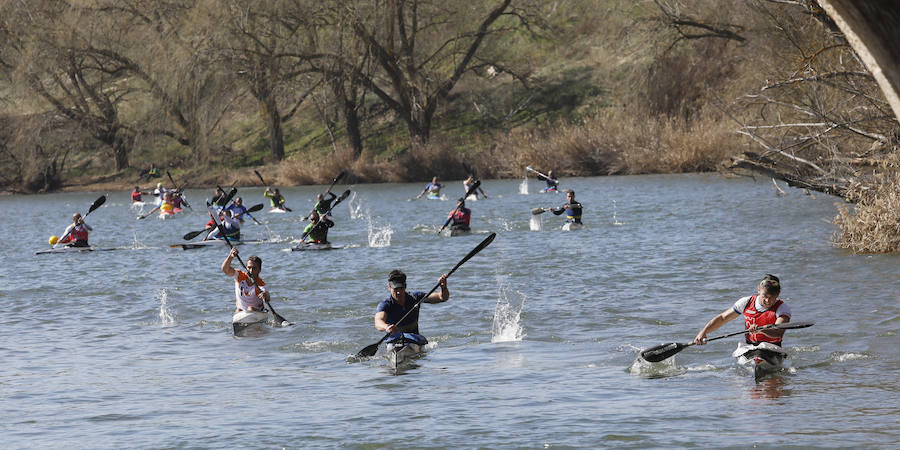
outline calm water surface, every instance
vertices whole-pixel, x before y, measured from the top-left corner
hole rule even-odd
[[[0,428],[4,448],[283,448],[348,447],[354,448],[781,447],[895,447],[898,442],[898,324],[898,255],[859,256],[830,246],[836,198],[790,190],[788,197],[777,198],[770,183],[705,175],[564,178],[585,206],[585,230],[561,232],[562,219],[549,213],[532,218],[531,208],[564,203],[561,194],[538,194],[535,180],[523,194],[522,180],[484,181],[488,199],[470,203],[474,235],[450,238],[434,234],[463,190],[460,181],[446,183],[446,201],[408,200],[422,190],[422,184],[357,185],[355,195],[337,207],[330,240],[344,249],[325,252],[286,252],[305,224],[299,220],[322,187],[283,188],[293,214],[256,213],[263,225],[245,224],[244,239],[268,239],[267,243],[242,246],[242,255],[259,254],[276,309],[297,326],[271,329],[259,336],[237,339],[231,334],[232,282],[218,269],[227,252],[223,247],[184,251],[169,246],[206,223],[203,200],[211,191],[188,190],[196,210],[170,220],[137,220],[127,192],[110,192],[107,203],[88,217],[92,244],[117,251],[37,256],[51,234],[60,235],[74,211],[84,212],[101,192],[2,197],[6,261],[0,296],[7,306],[2,322],[0,397],[6,414]],[[688,342],[706,321],[752,291],[765,272],[780,275],[795,321],[814,321],[816,326],[786,334],[793,369],[758,382],[730,357],[738,337],[686,349],[668,362],[651,366],[636,360],[640,349],[669,341]],[[419,325],[431,342],[427,356],[394,373],[382,357],[351,363],[345,358],[382,337],[371,324],[376,303],[387,296],[386,275],[394,267],[407,271],[410,288],[425,291],[492,230],[499,234],[493,243],[450,277],[450,302],[424,305]],[[259,187],[239,191],[247,206],[264,201]],[[713,335],[740,330],[737,319]]]

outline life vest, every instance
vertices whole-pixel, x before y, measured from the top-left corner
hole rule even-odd
[[[171,203],[163,203],[160,207],[160,209],[164,212],[169,213],[173,213],[174,205]]]
[[[87,243],[89,231],[83,225],[79,224],[74,227],[65,239],[60,243],[65,243],[81,241]]]
[[[142,195],[140,191],[134,191],[133,193],[132,191],[131,197],[133,202],[141,202],[142,200]]]
[[[451,213],[450,217],[452,218],[452,226],[455,227],[463,226],[467,228],[470,226],[471,210],[467,208],[461,208]]]
[[[760,312],[755,309],[755,305],[758,295],[752,295],[749,300],[743,311],[743,315],[745,324],[745,328],[749,329],[753,325],[760,327],[775,324],[777,319],[777,311],[783,300],[777,300],[769,309]],[[752,344],[757,344],[763,342],[767,342],[781,346],[782,339],[769,336],[763,333],[749,333],[745,334],[747,343]]]
[[[237,308],[245,311],[252,307],[253,309],[262,310],[264,302],[257,296],[264,290],[260,288],[265,287],[265,282],[258,277],[255,284],[247,273],[238,270],[236,271],[235,292],[237,303]]]
[[[576,202],[570,204],[566,204],[566,208],[565,212],[566,216],[566,221],[572,223],[581,223],[582,215],[582,207],[580,203]]]

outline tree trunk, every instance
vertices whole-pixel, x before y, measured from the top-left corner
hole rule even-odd
[[[343,99],[343,104],[342,108],[344,117],[345,127],[355,159],[361,156],[363,150],[363,146],[360,127],[360,121],[358,111],[354,102]]]
[[[280,161],[284,159],[284,142],[283,131],[281,123],[281,117],[274,98],[267,96],[260,100],[261,109],[267,124],[269,135],[271,154],[275,161]]]

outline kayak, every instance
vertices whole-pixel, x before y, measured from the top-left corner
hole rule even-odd
[[[281,208],[273,207],[268,210],[269,213],[284,213],[288,212],[286,210]]]
[[[251,328],[262,328],[268,320],[268,315],[267,311],[235,311],[232,318],[233,330],[235,335],[238,335],[246,331]]]
[[[558,189],[556,188],[545,188],[541,190],[538,192],[545,193],[558,193]]]
[[[327,250],[338,249],[341,247],[336,247],[332,246],[332,244],[327,242],[323,243],[303,242],[293,247],[291,247],[291,251],[304,251],[323,250]]]
[[[440,194],[428,194],[426,197],[426,199],[433,200],[441,200],[441,198]]]
[[[779,346],[767,342],[764,342],[754,345],[743,343],[738,344],[737,349],[733,352],[732,356],[737,358],[737,362],[741,365],[752,367],[755,379],[758,380],[769,374],[779,371],[784,367],[784,361],[787,356],[787,352]]]
[[[424,336],[413,333],[393,333],[386,341],[386,353],[388,360],[389,366],[396,370],[398,368],[425,353],[425,346],[428,342]]]
[[[63,247],[53,248],[49,249],[36,251],[34,255],[47,254],[70,253],[79,253],[95,251],[107,251],[116,250],[116,248],[109,248],[87,247],[71,247],[65,246]]]
[[[220,246],[228,246],[223,239],[210,239],[210,240],[188,243],[183,243],[173,244],[168,247],[172,248],[181,248],[184,250]],[[265,242],[264,240],[228,240],[232,245],[253,244]]]
[[[564,224],[562,228],[562,230],[567,231],[573,231],[582,229],[584,225],[581,223],[567,222],[569,223]]]
[[[459,236],[463,236],[471,234],[471,230],[469,229],[456,228],[452,228],[449,233],[450,237]]]

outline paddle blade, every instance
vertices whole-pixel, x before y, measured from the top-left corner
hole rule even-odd
[[[260,180],[263,185],[267,185],[264,180],[262,176],[258,171],[254,169],[255,170],[253,170],[256,175]]]
[[[662,344],[643,351],[640,354],[641,358],[649,362],[660,362],[673,356],[691,344],[686,344],[671,342],[673,343]]]
[[[265,207],[264,206],[263,204],[258,204],[250,207],[247,211],[249,213],[256,212],[261,210]]]
[[[371,357],[375,355],[380,345],[381,341],[370,345],[364,348],[355,355],[360,358],[365,357]]]
[[[333,179],[332,186],[335,184],[345,176],[346,172],[347,171],[342,171]]]
[[[106,195],[102,195],[92,204],[88,211],[85,215],[86,216],[104,204],[107,198]]]
[[[535,208],[531,210],[531,214],[534,215],[538,215],[543,213],[547,211],[546,210],[545,208]]]
[[[205,231],[207,231],[205,228],[204,230],[194,231],[185,234],[183,237],[184,240],[191,240],[195,238],[201,234]]]
[[[460,261],[454,266],[452,270],[448,272],[448,276],[455,272],[459,267],[478,253],[489,245],[493,241],[497,234],[493,232],[486,238],[477,246],[471,251]]]

